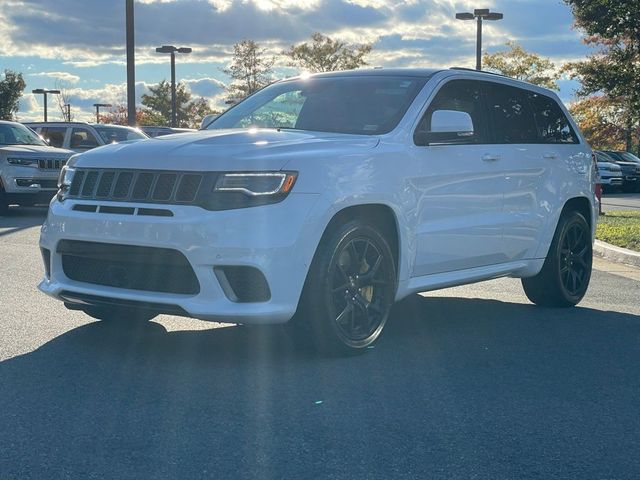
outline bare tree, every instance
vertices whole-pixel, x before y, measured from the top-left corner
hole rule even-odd
[[[243,98],[253,93],[263,87],[267,85],[272,81],[273,67],[275,60],[274,58],[267,58],[265,55],[266,50],[262,48],[253,40],[245,39],[234,45],[234,52],[232,61],[227,68],[223,69],[224,73],[230,76],[233,80],[227,88],[228,93],[231,101],[235,101]]]
[[[67,83],[61,80],[57,80],[55,84],[57,90],[60,90],[60,94],[57,95],[57,99],[58,105],[62,115],[63,120],[69,122],[73,122],[74,116],[70,108],[65,105],[70,105],[70,100],[71,96],[69,92],[69,88]]]

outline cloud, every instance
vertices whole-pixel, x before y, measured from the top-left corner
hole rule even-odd
[[[56,79],[64,82],[73,83],[78,83],[80,80],[80,76],[72,74],[68,72],[40,72],[38,73],[34,73],[28,74],[28,76],[37,77],[46,77]]]
[[[213,97],[225,91],[226,85],[220,80],[213,78],[199,78],[197,79],[190,79],[184,80],[190,90],[195,96],[208,97]]]

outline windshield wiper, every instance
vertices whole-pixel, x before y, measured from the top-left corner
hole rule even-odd
[[[283,126],[277,126],[275,127],[268,127],[271,128],[278,130],[276,131],[287,130],[307,130],[305,129],[295,127]]]

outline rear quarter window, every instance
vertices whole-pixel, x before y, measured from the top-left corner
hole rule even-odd
[[[558,104],[553,98],[533,92],[529,92],[529,100],[533,109],[539,137],[541,143],[552,144],[575,144],[579,143],[577,136],[568,119]]]

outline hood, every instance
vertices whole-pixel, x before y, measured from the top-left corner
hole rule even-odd
[[[292,159],[303,157],[320,157],[329,158],[335,155],[337,151],[343,152],[347,149],[367,149],[375,147],[379,141],[376,137],[290,130],[260,129],[230,129],[228,130],[209,130],[158,137],[132,143],[113,144],[81,154],[76,161],[77,167],[108,168],[158,169],[193,171],[276,170],[282,169]]]
[[[634,162],[616,161],[615,163],[621,167],[625,169],[635,169],[639,167],[640,167],[640,164]]]
[[[597,161],[598,168],[606,168],[612,170],[620,170],[621,168],[620,166],[615,163],[611,162]]]
[[[68,150],[49,146],[29,145],[4,145],[0,147],[0,154],[11,155],[16,155],[32,157],[62,158],[65,159],[71,156],[75,152]]]

